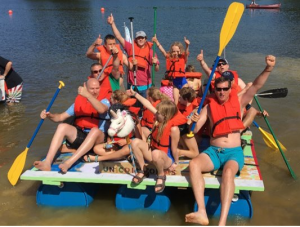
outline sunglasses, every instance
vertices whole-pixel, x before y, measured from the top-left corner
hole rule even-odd
[[[227,91],[231,88],[229,87],[222,88],[216,87],[215,90],[218,91],[223,91],[221,90],[226,91]]]
[[[97,70],[91,71],[95,74],[98,73],[100,73],[102,69],[101,68],[98,72]]]
[[[222,65],[227,65],[227,63],[223,62],[217,64],[218,67]]]
[[[135,39],[145,39],[145,37],[140,36]]]

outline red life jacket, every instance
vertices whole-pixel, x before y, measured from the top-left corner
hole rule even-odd
[[[229,71],[233,73],[234,77],[235,84],[238,84],[238,79],[239,77],[236,71],[228,70]],[[220,77],[221,77],[221,74],[217,71],[215,71],[215,80]],[[211,87],[213,91],[215,88],[215,81],[211,81]]]
[[[180,103],[179,101],[177,106],[179,111],[186,117],[187,117],[191,114],[194,109],[198,107],[201,101],[201,97],[198,97],[194,99],[191,104],[187,106],[185,105],[180,104]]]
[[[75,119],[75,125],[83,129],[86,128],[90,129],[94,127],[98,127],[99,122],[100,118],[99,119],[99,114],[97,111],[88,100],[88,99],[80,95],[78,95],[75,100],[75,102],[74,109],[76,118]],[[100,102],[101,99],[99,94],[97,98]]]
[[[104,66],[108,60],[111,55],[103,45],[99,46],[97,48],[100,53],[101,62],[102,66]],[[116,44],[116,46],[118,50],[118,57],[120,61],[120,63],[119,70],[122,75],[124,74],[123,65],[123,52],[120,47],[119,44]],[[113,57],[112,57],[106,67],[104,71],[108,76],[111,73],[113,65]]]
[[[158,126],[154,127],[154,128],[151,135],[152,136],[151,141],[151,148],[160,150],[166,153],[167,155],[168,151],[168,150],[171,145],[171,138],[170,136],[171,132],[171,128],[174,126],[178,126],[184,124],[186,124],[187,120],[185,116],[184,116],[178,111],[176,115],[170,120],[167,123],[163,131],[164,131],[163,135],[161,138],[157,138],[158,134]]]
[[[232,90],[229,96],[229,100],[222,105],[219,104],[217,99],[216,96],[212,96],[209,100],[209,106],[213,125],[211,129],[211,135],[214,137],[223,136],[238,130],[244,129],[244,126],[241,117],[240,102],[239,102],[236,90]]]
[[[134,41],[134,56],[138,63],[137,66],[146,69],[150,64],[150,58],[153,56],[150,56],[150,51],[153,45],[154,44],[150,42],[146,42],[145,46],[142,48],[140,48]],[[133,52],[132,47],[128,56],[128,60],[131,62],[132,62]]]
[[[134,98],[130,98],[128,99],[122,103],[124,106],[128,107],[128,110],[133,113],[137,115],[138,115],[138,113],[140,109],[141,108],[133,106],[136,102],[137,100]]]
[[[154,115],[151,111],[146,108],[143,112],[143,116],[141,120],[141,126],[144,127],[153,128],[154,119]],[[151,104],[155,107],[156,107],[159,102],[160,104],[161,100],[157,100],[157,101]]]
[[[166,60],[166,70],[167,70],[165,74],[170,77],[174,78],[181,77],[185,77],[185,67],[186,59],[183,53],[179,58],[173,58],[167,57]]]
[[[188,78],[194,78],[201,79],[202,75],[202,73],[200,72],[185,72],[185,76]]]

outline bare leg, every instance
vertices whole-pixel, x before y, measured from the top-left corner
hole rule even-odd
[[[127,144],[120,149],[118,150],[113,150],[113,152],[110,152],[104,155],[99,154],[94,150],[95,154],[100,155],[97,160],[99,161],[112,160],[119,160],[123,158],[124,158],[130,154],[129,148]],[[95,161],[95,156],[89,155],[91,161]]]
[[[254,119],[257,114],[257,110],[253,107],[251,107],[247,112],[244,118],[243,119],[243,123],[245,127],[247,127],[251,125]]]
[[[104,141],[104,133],[97,128],[92,128],[91,130],[84,141],[74,154],[67,160],[63,163],[59,165],[59,167],[63,173],[66,173],[69,168],[80,158],[90,150],[96,144],[98,144]]]
[[[225,226],[229,210],[234,193],[235,186],[234,181],[235,176],[238,171],[238,164],[236,161],[230,160],[225,165],[223,169],[221,187],[221,213],[219,223],[219,225]]]
[[[174,102],[177,106],[179,99],[179,89],[175,87],[173,87],[173,94]]]
[[[144,169],[145,163],[145,159],[148,161],[152,161],[151,151],[152,150],[148,149],[148,144],[144,141],[140,139],[134,139],[132,142],[132,150],[142,170]],[[144,177],[143,173],[138,173],[137,176],[140,177]],[[138,183],[136,179],[133,180],[137,183]]]
[[[35,161],[33,165],[37,168],[44,171],[50,171],[51,169],[51,165],[56,154],[61,145],[64,138],[65,136],[71,142],[73,142],[76,138],[77,134],[77,130],[74,126],[64,123],[60,123],[62,124],[59,124],[55,133],[53,137],[45,160],[43,161]]]
[[[153,164],[154,164],[158,172],[158,176],[165,176],[164,169],[165,169],[169,168],[172,164],[172,160],[167,156],[167,154],[162,151],[158,150],[153,150],[152,153]],[[163,182],[163,180],[161,179],[157,179],[157,184],[162,184]],[[159,191],[161,188],[156,186],[155,191]]]
[[[146,141],[147,143],[147,139],[150,133],[150,130],[146,127],[141,127],[142,133],[143,141]]]
[[[212,170],[213,170],[214,166],[208,155],[201,153],[195,158],[190,161],[190,166],[189,164],[190,172],[190,178],[195,198],[198,205],[198,210],[199,211],[188,214],[184,217],[186,222],[195,223],[203,225],[208,225],[209,223],[205,207],[204,195],[205,185],[204,179],[202,173],[203,172],[208,172]]]

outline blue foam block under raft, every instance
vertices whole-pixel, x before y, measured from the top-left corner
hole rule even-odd
[[[119,189],[117,193],[115,202],[116,204],[117,209],[125,211],[140,210],[151,210],[165,213],[169,210],[171,203],[170,199],[169,198],[166,193],[166,188],[163,193],[158,193],[160,194],[155,193],[154,188],[149,186],[144,190],[132,189],[126,187],[128,186],[124,185],[119,188]]]
[[[235,194],[235,200],[237,201],[233,201],[232,200],[228,216],[229,215],[238,215],[247,218],[251,218],[253,214],[253,210],[251,201],[249,191],[240,191],[240,193],[239,194]],[[206,189],[205,192],[205,202],[207,214],[213,216],[220,216],[221,210],[220,195],[220,191],[216,189]],[[198,209],[197,203],[195,201],[194,211],[197,211]]]
[[[61,207],[87,207],[92,202],[95,195],[100,185],[95,184],[81,183],[73,183],[65,182],[62,187],[55,186],[51,185],[45,185],[41,184],[37,192],[36,197],[36,201],[38,205],[52,206]]]

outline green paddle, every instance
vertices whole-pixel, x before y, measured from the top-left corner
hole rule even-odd
[[[10,169],[7,176],[10,183],[14,186],[17,182],[21,174],[24,167],[26,161],[27,153],[32,143],[38,132],[44,121],[44,119],[41,119],[39,124],[36,129],[32,137],[25,150],[20,154],[18,156],[15,160]],[[56,91],[56,92],[53,97],[46,110],[46,112],[50,112],[49,111],[57,96],[62,87],[64,87],[65,86],[63,82],[61,81],[59,81],[60,84]]]
[[[156,34],[156,13],[157,7],[153,7],[154,11],[154,37]],[[155,66],[156,65],[152,64],[152,87],[155,86],[154,81],[155,70]],[[156,48],[156,44],[154,41],[153,46],[153,57],[155,57]]]
[[[278,147],[283,158],[291,174],[294,179],[298,179],[297,178],[294,172],[288,162],[284,154],[284,152],[283,152],[279,142],[278,141],[270,125],[266,116],[264,116],[265,121],[275,141],[277,146]],[[256,96],[254,96],[254,98],[261,112],[263,112],[263,110]]]
[[[221,55],[223,50],[229,42],[233,36],[236,30],[244,10],[244,6],[242,3],[234,2],[232,3],[231,3],[227,11],[220,34],[220,40],[218,56],[217,56],[212,70],[209,78],[207,84],[210,85],[212,79],[214,74]],[[201,110],[209,88],[211,86],[206,86],[200,105],[199,105],[197,113],[199,114]],[[195,122],[193,122],[190,133],[186,135],[189,137],[193,137],[194,136],[193,132],[195,127]]]

